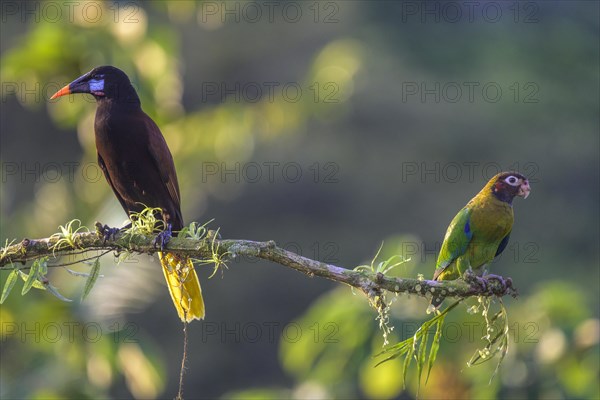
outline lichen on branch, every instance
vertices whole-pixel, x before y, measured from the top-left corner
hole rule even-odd
[[[317,276],[348,285],[361,291],[371,298],[378,296],[384,291],[413,294],[425,297],[435,296],[461,298],[477,296],[504,296],[515,292],[511,286],[504,286],[496,281],[490,281],[486,288],[474,282],[467,282],[462,280],[448,281],[438,281],[410,278],[390,277],[381,272],[371,271],[365,268],[353,270],[307,258],[279,247],[274,241],[261,242],[248,240],[221,239],[216,231],[207,231],[207,235],[180,235],[171,239],[164,249],[200,260],[219,260],[223,262],[241,256],[266,260],[294,269],[311,277]],[[161,250],[154,245],[156,234],[126,231],[107,238],[97,232],[76,231],[66,235],[54,235],[48,238],[36,239],[24,239],[17,243],[7,244],[0,251],[0,270],[11,270],[30,261],[48,257],[48,267],[61,265],[58,257],[96,251],[109,251],[145,254],[153,254]]]
[[[412,359],[416,360],[419,382],[425,370],[426,381],[437,354],[445,315],[466,298],[478,297],[479,303],[484,304],[483,312],[488,328],[485,347],[473,356],[470,366],[487,361],[496,353],[500,353],[499,367],[508,349],[508,325],[506,311],[503,306],[500,312],[491,317],[487,316],[492,296],[502,297],[508,294],[517,296],[511,280],[490,274],[486,280],[476,276],[471,272],[465,274],[464,278],[452,281],[439,281],[388,276],[388,272],[405,261],[398,256],[394,256],[387,260],[377,262],[381,247],[369,265],[363,265],[350,269],[307,258],[279,247],[275,241],[262,242],[247,240],[222,239],[218,231],[208,231],[205,225],[193,223],[183,229],[177,237],[171,238],[163,249],[157,248],[157,234],[161,230],[154,215],[161,210],[149,208],[138,214],[131,216],[131,227],[119,230],[96,223],[96,232],[91,232],[77,220],[60,227],[60,232],[47,238],[7,243],[0,250],[0,270],[11,270],[0,296],[0,303],[5,301],[19,276],[24,282],[23,295],[33,287],[48,291],[63,300],[69,301],[54,288],[46,276],[49,267],[64,267],[78,262],[93,260],[93,266],[90,273],[69,272],[87,277],[82,299],[88,294],[99,275],[99,257],[113,251],[121,255],[148,254],[164,251],[180,254],[193,260],[196,265],[213,264],[214,270],[212,276],[230,260],[239,257],[246,257],[266,260],[294,269],[311,277],[317,276],[348,285],[363,292],[377,311],[380,328],[383,332],[385,349],[378,355],[384,358],[378,364],[404,356],[403,371],[404,378]],[[393,327],[389,325],[389,305],[385,297],[388,292],[413,294],[424,297],[442,299],[448,297],[459,298],[454,303],[428,321],[424,322],[415,335],[395,344],[389,345],[387,338]],[[504,328],[498,333],[493,335],[496,321],[504,322]],[[64,256],[74,256],[83,258],[67,262],[62,261]],[[430,344],[427,336],[435,327],[435,333]]]

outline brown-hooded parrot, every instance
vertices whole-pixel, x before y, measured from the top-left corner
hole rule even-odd
[[[476,196],[470,200],[464,208],[460,210],[451,222],[446,232],[436,264],[436,268],[433,276],[433,280],[452,280],[461,278],[466,271],[471,269],[478,275],[482,274],[485,266],[502,253],[508,243],[514,220],[512,202],[515,196],[526,198],[530,192],[529,180],[517,172],[503,172],[494,176]],[[444,299],[434,297],[431,304],[437,308]]]

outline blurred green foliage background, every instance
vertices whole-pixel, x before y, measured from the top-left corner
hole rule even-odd
[[[394,271],[398,276],[430,276],[445,229],[452,216],[499,170],[517,169],[531,178],[532,196],[515,204],[516,221],[509,247],[491,271],[512,277],[521,294],[518,300],[506,299],[511,326],[511,348],[498,376],[489,384],[494,362],[470,369],[465,364],[480,344],[483,322],[460,306],[447,320],[440,353],[428,384],[420,389],[421,398],[599,398],[599,358],[599,3],[586,1],[518,2],[422,2],[418,1],[278,2],[34,2],[4,1],[1,16],[1,240],[48,236],[71,219],[120,225],[126,218],[95,164],[93,99],[81,96],[48,101],[54,91],[94,66],[111,63],[127,72],[141,96],[143,107],[162,129],[176,161],[186,221],[212,222],[225,238],[272,239],[294,252],[349,268],[368,263],[384,240],[383,257],[399,254],[412,260]],[[413,370],[403,390],[400,360],[372,368],[383,341],[374,312],[364,297],[334,283],[305,277],[283,267],[253,260],[233,260],[224,274],[207,281],[211,267],[199,267],[208,311],[205,322],[191,324],[186,397],[267,398],[413,398],[418,388]],[[156,261],[142,256],[116,265],[112,257],[103,258],[102,277],[86,301],[65,303],[42,291],[21,297],[16,288],[0,309],[0,398],[170,398],[176,393],[182,333]],[[426,299],[398,296],[391,309],[392,340],[405,339],[425,317]],[[58,268],[50,273],[51,282],[70,298],[79,299],[85,281]]]

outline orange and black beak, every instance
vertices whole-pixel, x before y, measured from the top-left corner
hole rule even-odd
[[[59,97],[72,93],[69,86],[71,85],[66,85],[58,91],[52,95],[50,99],[52,100]]]
[[[76,93],[87,93],[91,94],[95,96],[104,96],[104,81],[103,77],[93,79],[88,72],[86,73],[58,91],[50,98],[51,100],[65,95]]]
[[[518,191],[517,195],[524,198],[525,199],[529,196],[531,189],[529,183],[530,182],[526,179],[522,181]]]

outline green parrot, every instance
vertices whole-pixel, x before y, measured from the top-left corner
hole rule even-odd
[[[471,269],[478,275],[482,274],[486,265],[503,252],[508,243],[512,228],[514,217],[512,203],[515,196],[526,198],[530,192],[529,180],[517,172],[503,172],[494,176],[476,196],[470,200],[464,208],[458,212],[448,227],[436,264],[436,268],[433,276],[433,280],[452,280],[461,278],[466,271]],[[433,297],[431,304],[434,308],[438,308],[444,298]]]

